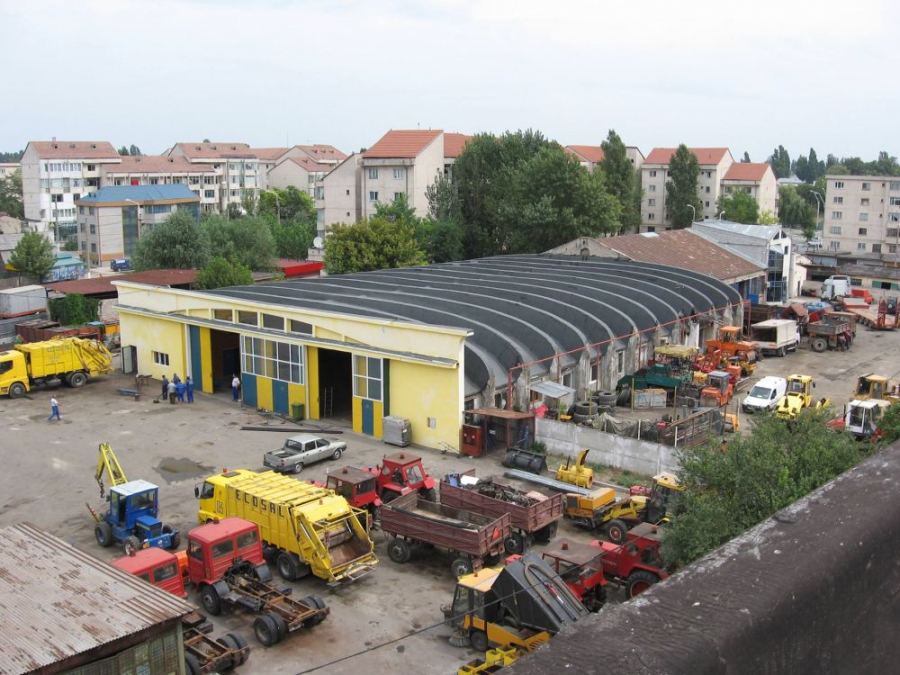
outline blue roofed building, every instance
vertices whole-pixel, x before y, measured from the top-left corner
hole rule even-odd
[[[199,220],[200,196],[183,184],[167,185],[129,185],[105,187],[76,201],[78,229],[77,236],[79,251],[89,267],[109,266],[111,261],[132,257],[141,237],[149,229],[176,211],[186,211]]]

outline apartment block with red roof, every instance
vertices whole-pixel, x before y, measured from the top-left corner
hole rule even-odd
[[[459,133],[447,132],[443,134],[444,146],[444,176],[452,180],[453,174],[453,165],[465,147],[467,143],[471,141],[474,136]]]
[[[276,185],[269,185],[269,173],[277,166],[288,159],[307,160],[306,164],[312,163],[333,168],[346,158],[345,154],[333,146],[325,144],[315,144],[311,145],[295,145],[291,147],[251,148],[259,159],[260,175],[260,189],[268,189],[272,187],[284,188],[292,185],[301,189],[314,191],[314,185],[288,183],[284,184],[286,169],[280,170],[278,178],[282,184]],[[297,178],[307,178],[307,176],[298,176]]]
[[[205,210],[215,210],[224,213],[229,204],[241,205],[244,198],[256,199],[263,184],[260,174],[260,160],[247,143],[183,143],[176,144],[165,153],[166,156],[183,157],[192,164],[211,167],[219,180],[217,197],[218,202],[213,209],[204,205]]]
[[[74,237],[77,229],[77,217],[75,201],[101,187],[102,172],[105,166],[121,162],[121,157],[113,146],[106,141],[33,141],[28,143],[21,159],[25,219],[33,231],[52,234],[61,240]]]
[[[161,155],[157,156],[123,156],[120,163],[104,165],[101,174],[101,187],[162,185],[186,185],[200,200],[200,211],[211,212],[216,211],[221,200],[220,189],[221,179],[211,165],[188,162],[186,157]]]
[[[593,172],[594,168],[604,159],[604,152],[602,146],[576,145],[569,145],[565,147],[566,152],[575,157],[588,171]],[[636,171],[640,171],[645,160],[644,156],[636,146],[626,146],[626,155],[630,160]]]
[[[722,192],[725,196],[741,191],[751,194],[757,202],[760,214],[768,213],[772,216],[776,215],[778,188],[776,177],[769,163],[747,163],[737,162],[732,164],[721,181]],[[729,218],[726,212],[724,219]]]
[[[678,148],[654,148],[646,158],[641,168],[643,196],[641,207],[642,222],[641,231],[658,231],[670,229],[665,208],[666,186],[669,163]],[[735,161],[728,148],[689,148],[698,159],[700,170],[698,190],[702,208],[696,215],[696,220],[701,220],[715,218],[717,201],[722,189],[721,182]]]
[[[441,130],[391,130],[361,155],[362,207],[362,216],[367,218],[375,215],[375,206],[379,203],[390,203],[401,194],[405,194],[409,203],[415,210],[417,216],[424,217],[429,210],[425,191],[445,169],[444,135]]]
[[[287,154],[272,168],[268,170],[267,181],[268,187],[282,189],[289,187],[294,187],[306,193],[315,200],[317,196],[317,184],[336,166],[334,164],[318,163],[301,151],[296,155]],[[318,192],[320,195],[323,191],[319,189]]]

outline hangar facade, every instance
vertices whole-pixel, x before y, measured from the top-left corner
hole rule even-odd
[[[244,404],[285,413],[299,402],[309,418],[350,417],[354,430],[381,438],[384,415],[407,417],[412,422],[413,442],[430,447],[458,447],[462,415],[465,408],[500,407],[527,410],[531,403],[531,386],[544,381],[559,381],[580,393],[613,387],[618,378],[646,364],[658,343],[701,344],[722,324],[741,324],[741,296],[725,283],[698,272],[625,260],[543,254],[502,256],[443,264],[204,291],[177,290],[118,281],[123,348],[134,347],[138,372],[158,377],[175,372],[192,376],[198,389],[208,393],[229,387],[232,373],[241,374]]]

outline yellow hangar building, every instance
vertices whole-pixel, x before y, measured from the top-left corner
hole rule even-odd
[[[159,378],[175,373],[192,376],[197,389],[207,393],[229,389],[233,374],[240,375],[244,405],[287,414],[299,403],[308,419],[350,418],[355,431],[381,438],[383,416],[392,415],[410,419],[413,442],[428,447],[459,447],[460,427],[465,409],[488,407],[528,410],[537,393],[532,387],[551,380],[579,397],[593,390],[613,388],[620,376],[645,365],[657,343],[701,344],[719,325],[742,321],[742,298],[732,287],[705,274],[624,260],[541,254],[505,256],[418,267],[200,291],[172,289],[117,280],[123,351],[134,372]]]

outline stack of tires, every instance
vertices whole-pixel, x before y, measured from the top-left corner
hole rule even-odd
[[[591,400],[576,401],[573,420],[576,424],[590,424],[594,416],[598,414],[598,404]]]
[[[613,391],[600,391],[593,396],[593,401],[597,404],[598,412],[603,413],[613,413],[617,403],[617,394]]]

